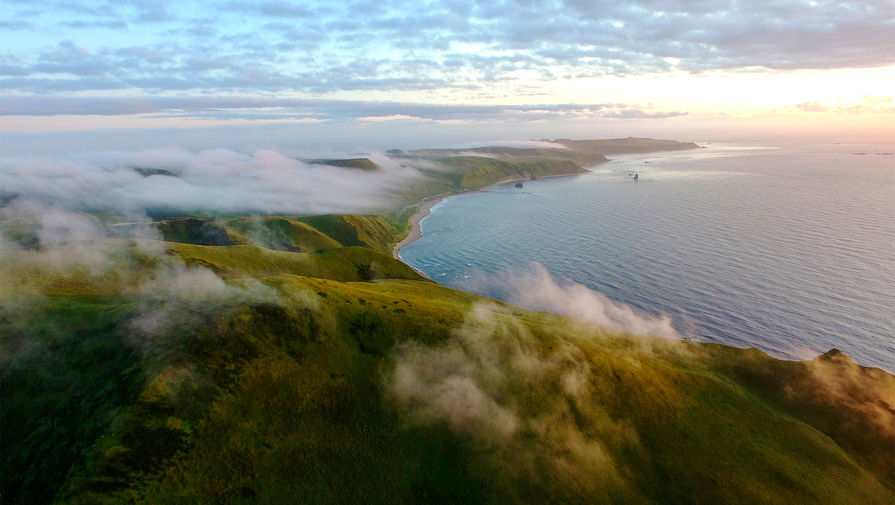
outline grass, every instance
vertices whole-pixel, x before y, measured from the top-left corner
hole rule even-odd
[[[819,386],[804,364],[784,363],[753,351],[611,334],[550,315],[523,311],[419,279],[343,280],[297,274],[310,254],[263,250],[246,246],[217,247],[171,244],[172,250],[218,270],[256,276],[282,295],[278,302],[241,300],[225,306],[208,306],[200,319],[187,317],[151,340],[151,345],[134,346],[131,322],[146,305],[139,294],[122,297],[54,297],[34,311],[34,320],[15,327],[14,337],[3,337],[4,350],[19,357],[13,367],[4,367],[3,439],[17,441],[4,447],[4,495],[17,497],[11,503],[174,503],[391,502],[414,503],[529,503],[533,502],[686,503],[885,503],[893,498],[887,467],[865,454],[869,438],[879,446],[873,454],[891,464],[891,439],[866,435],[871,417],[838,413],[834,397],[815,396],[809,402],[782,393],[796,383],[806,392]],[[460,335],[479,332],[488,337],[477,344],[484,368],[511,379],[489,392],[524,421],[516,435],[504,440],[453,428],[445,420],[416,424],[390,393],[388,378],[402,348],[412,342],[434,358],[450,355]],[[492,304],[493,322],[470,322],[470,314],[482,303]],[[577,374],[587,379],[571,394],[569,380]],[[875,396],[871,383],[858,382],[870,402]],[[831,370],[856,365],[836,361]],[[32,354],[21,354],[26,341]]]
[[[201,218],[187,217],[160,221],[156,225],[162,236],[166,241],[206,245],[226,246],[246,243],[246,240],[234,235],[223,225],[219,221]]]
[[[316,216],[301,217],[301,221],[312,226],[345,246],[359,246],[390,254],[392,246],[402,238],[394,226],[385,217],[379,216],[345,215],[322,215]]]
[[[169,250],[181,258],[189,265],[194,265],[208,268],[225,277],[233,278],[242,276],[265,277],[281,274],[288,274],[348,281],[357,281],[387,278],[421,279],[421,276],[408,266],[383,253],[360,247],[349,247],[327,250],[314,253],[296,253],[272,250],[256,246],[200,246],[189,244],[170,244]]]
[[[104,262],[62,270],[45,268],[49,255],[37,250],[16,251],[0,269],[6,287],[0,291],[0,384],[2,392],[0,487],[4,503],[137,504],[436,503],[850,503],[895,503],[895,376],[862,367],[836,351],[810,362],[782,362],[755,350],[612,333],[555,315],[530,312],[432,283],[389,255],[391,247],[407,230],[408,208],[385,216],[332,215],[305,217],[274,216],[168,220],[160,225],[168,243],[109,241]],[[453,156],[443,161],[455,168],[412,192],[477,188],[511,176],[530,177],[580,170],[581,158],[527,151],[487,152],[490,156]],[[152,288],[160,267],[180,264],[213,270],[225,285],[197,286]]]
[[[118,300],[84,297],[40,297],[28,301],[26,314],[0,314],[0,332],[4,363],[0,377],[3,393],[3,414],[0,418],[3,446],[0,473],[4,503],[49,503],[71,468],[80,463],[95,441],[107,431],[118,410],[133,396],[140,383],[139,358],[133,347],[124,342],[116,326],[128,311],[128,305]]]
[[[399,231],[404,226],[403,221],[397,226],[389,218],[382,216],[344,215],[319,215],[301,217],[279,216],[264,216],[218,219],[189,217],[162,220],[156,224],[165,241],[178,243],[211,246],[256,245],[271,249],[293,252],[312,252],[349,246],[359,246],[382,252],[390,252],[393,245],[403,236]]]
[[[324,233],[294,217],[274,216],[243,218],[227,220],[226,226],[244,236],[249,238],[251,243],[271,249],[294,252],[311,252],[342,247],[341,243]],[[207,244],[211,245],[225,245],[223,244]]]
[[[462,190],[479,189],[510,178],[527,179],[557,175],[567,175],[586,172],[576,161],[561,159],[515,158],[508,159],[473,156],[455,156],[436,160],[442,165],[451,168],[439,174],[452,184],[454,190]]]

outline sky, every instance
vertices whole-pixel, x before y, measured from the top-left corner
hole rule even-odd
[[[895,138],[895,0],[836,1],[809,0],[643,0],[627,2],[588,0],[283,1],[279,0],[210,2],[1,0],[0,15],[0,153],[47,150],[47,142],[70,149],[110,142],[144,148],[175,145],[190,148],[231,147],[245,150],[272,147],[322,151],[369,147],[388,148],[501,139],[649,135],[691,140],[745,134],[827,134]]]

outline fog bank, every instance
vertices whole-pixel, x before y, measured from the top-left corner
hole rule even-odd
[[[0,159],[0,199],[24,198],[77,209],[163,209],[304,214],[342,213],[375,211],[388,204],[391,195],[409,181],[423,177],[408,161],[394,162],[384,155],[373,155],[380,163],[380,170],[370,171],[305,163],[274,150],[256,149],[249,154],[223,148],[193,151],[178,147],[169,147],[132,151],[98,151],[65,157],[45,156],[11,156]]]

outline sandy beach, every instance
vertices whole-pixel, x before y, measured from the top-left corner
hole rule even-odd
[[[402,248],[423,236],[422,235],[420,222],[431,213],[431,209],[437,204],[447,198],[465,193],[485,191],[491,188],[504,184],[516,182],[527,182],[531,180],[530,178],[518,177],[512,177],[500,181],[492,185],[476,190],[463,190],[437,195],[429,195],[420,202],[416,204],[417,211],[410,217],[411,231],[404,239],[397,243],[393,249],[393,258],[400,260],[399,253]],[[560,174],[541,177],[541,179],[560,177],[566,177],[581,174]],[[422,273],[415,269],[420,274],[426,276]]]
[[[421,229],[421,221],[431,213],[432,207],[446,198],[459,194],[461,193],[449,193],[440,195],[431,195],[417,204],[417,210],[410,218],[411,230],[405,238],[396,244],[393,250],[393,258],[400,260],[399,253],[401,249],[410,243],[420,238],[422,234]]]

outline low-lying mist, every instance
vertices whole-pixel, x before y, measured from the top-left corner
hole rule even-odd
[[[5,357],[27,357],[28,353],[15,352],[7,346],[37,348],[43,339],[29,339],[34,320],[45,300],[58,295],[112,297],[131,305],[128,317],[128,342],[144,352],[152,347],[156,337],[173,332],[194,329],[227,308],[248,303],[280,304],[278,291],[253,278],[223,278],[209,268],[184,263],[180,258],[169,253],[147,217],[136,214],[122,215],[117,218],[130,220],[131,227],[115,227],[88,213],[73,211],[31,200],[17,199],[0,209],[0,327],[18,333],[22,338],[1,341]],[[59,321],[64,325],[77,325],[78,321]]]
[[[476,305],[450,339],[432,347],[409,342],[399,346],[394,355],[394,367],[386,379],[387,390],[411,426],[445,426],[475,447],[473,451],[481,461],[470,462],[474,466],[484,464],[496,487],[526,494],[533,489],[562,489],[573,495],[582,493],[603,496],[626,492],[625,473],[611,455],[617,450],[637,450],[639,444],[637,431],[623,419],[614,419],[601,405],[599,381],[585,352],[573,343],[560,340],[548,343],[533,336],[508,310],[489,303]]]
[[[424,176],[407,160],[393,160],[383,154],[372,154],[380,169],[369,171],[307,163],[272,150],[257,149],[247,154],[224,148],[195,151],[172,147],[132,151],[112,151],[84,153],[63,158],[43,157],[4,157],[0,162],[0,202],[16,197],[41,201],[72,208],[130,210],[161,208],[187,210],[307,214],[342,213],[375,211],[386,205],[391,195],[409,181]]]
[[[682,337],[673,326],[671,317],[667,315],[654,316],[637,310],[623,303],[613,301],[604,294],[574,282],[561,283],[554,279],[543,265],[534,261],[525,268],[508,269],[496,274],[480,273],[461,284],[463,288],[473,292],[497,298],[530,310],[560,314],[604,328],[616,331],[641,335],[653,335],[671,338]]]

